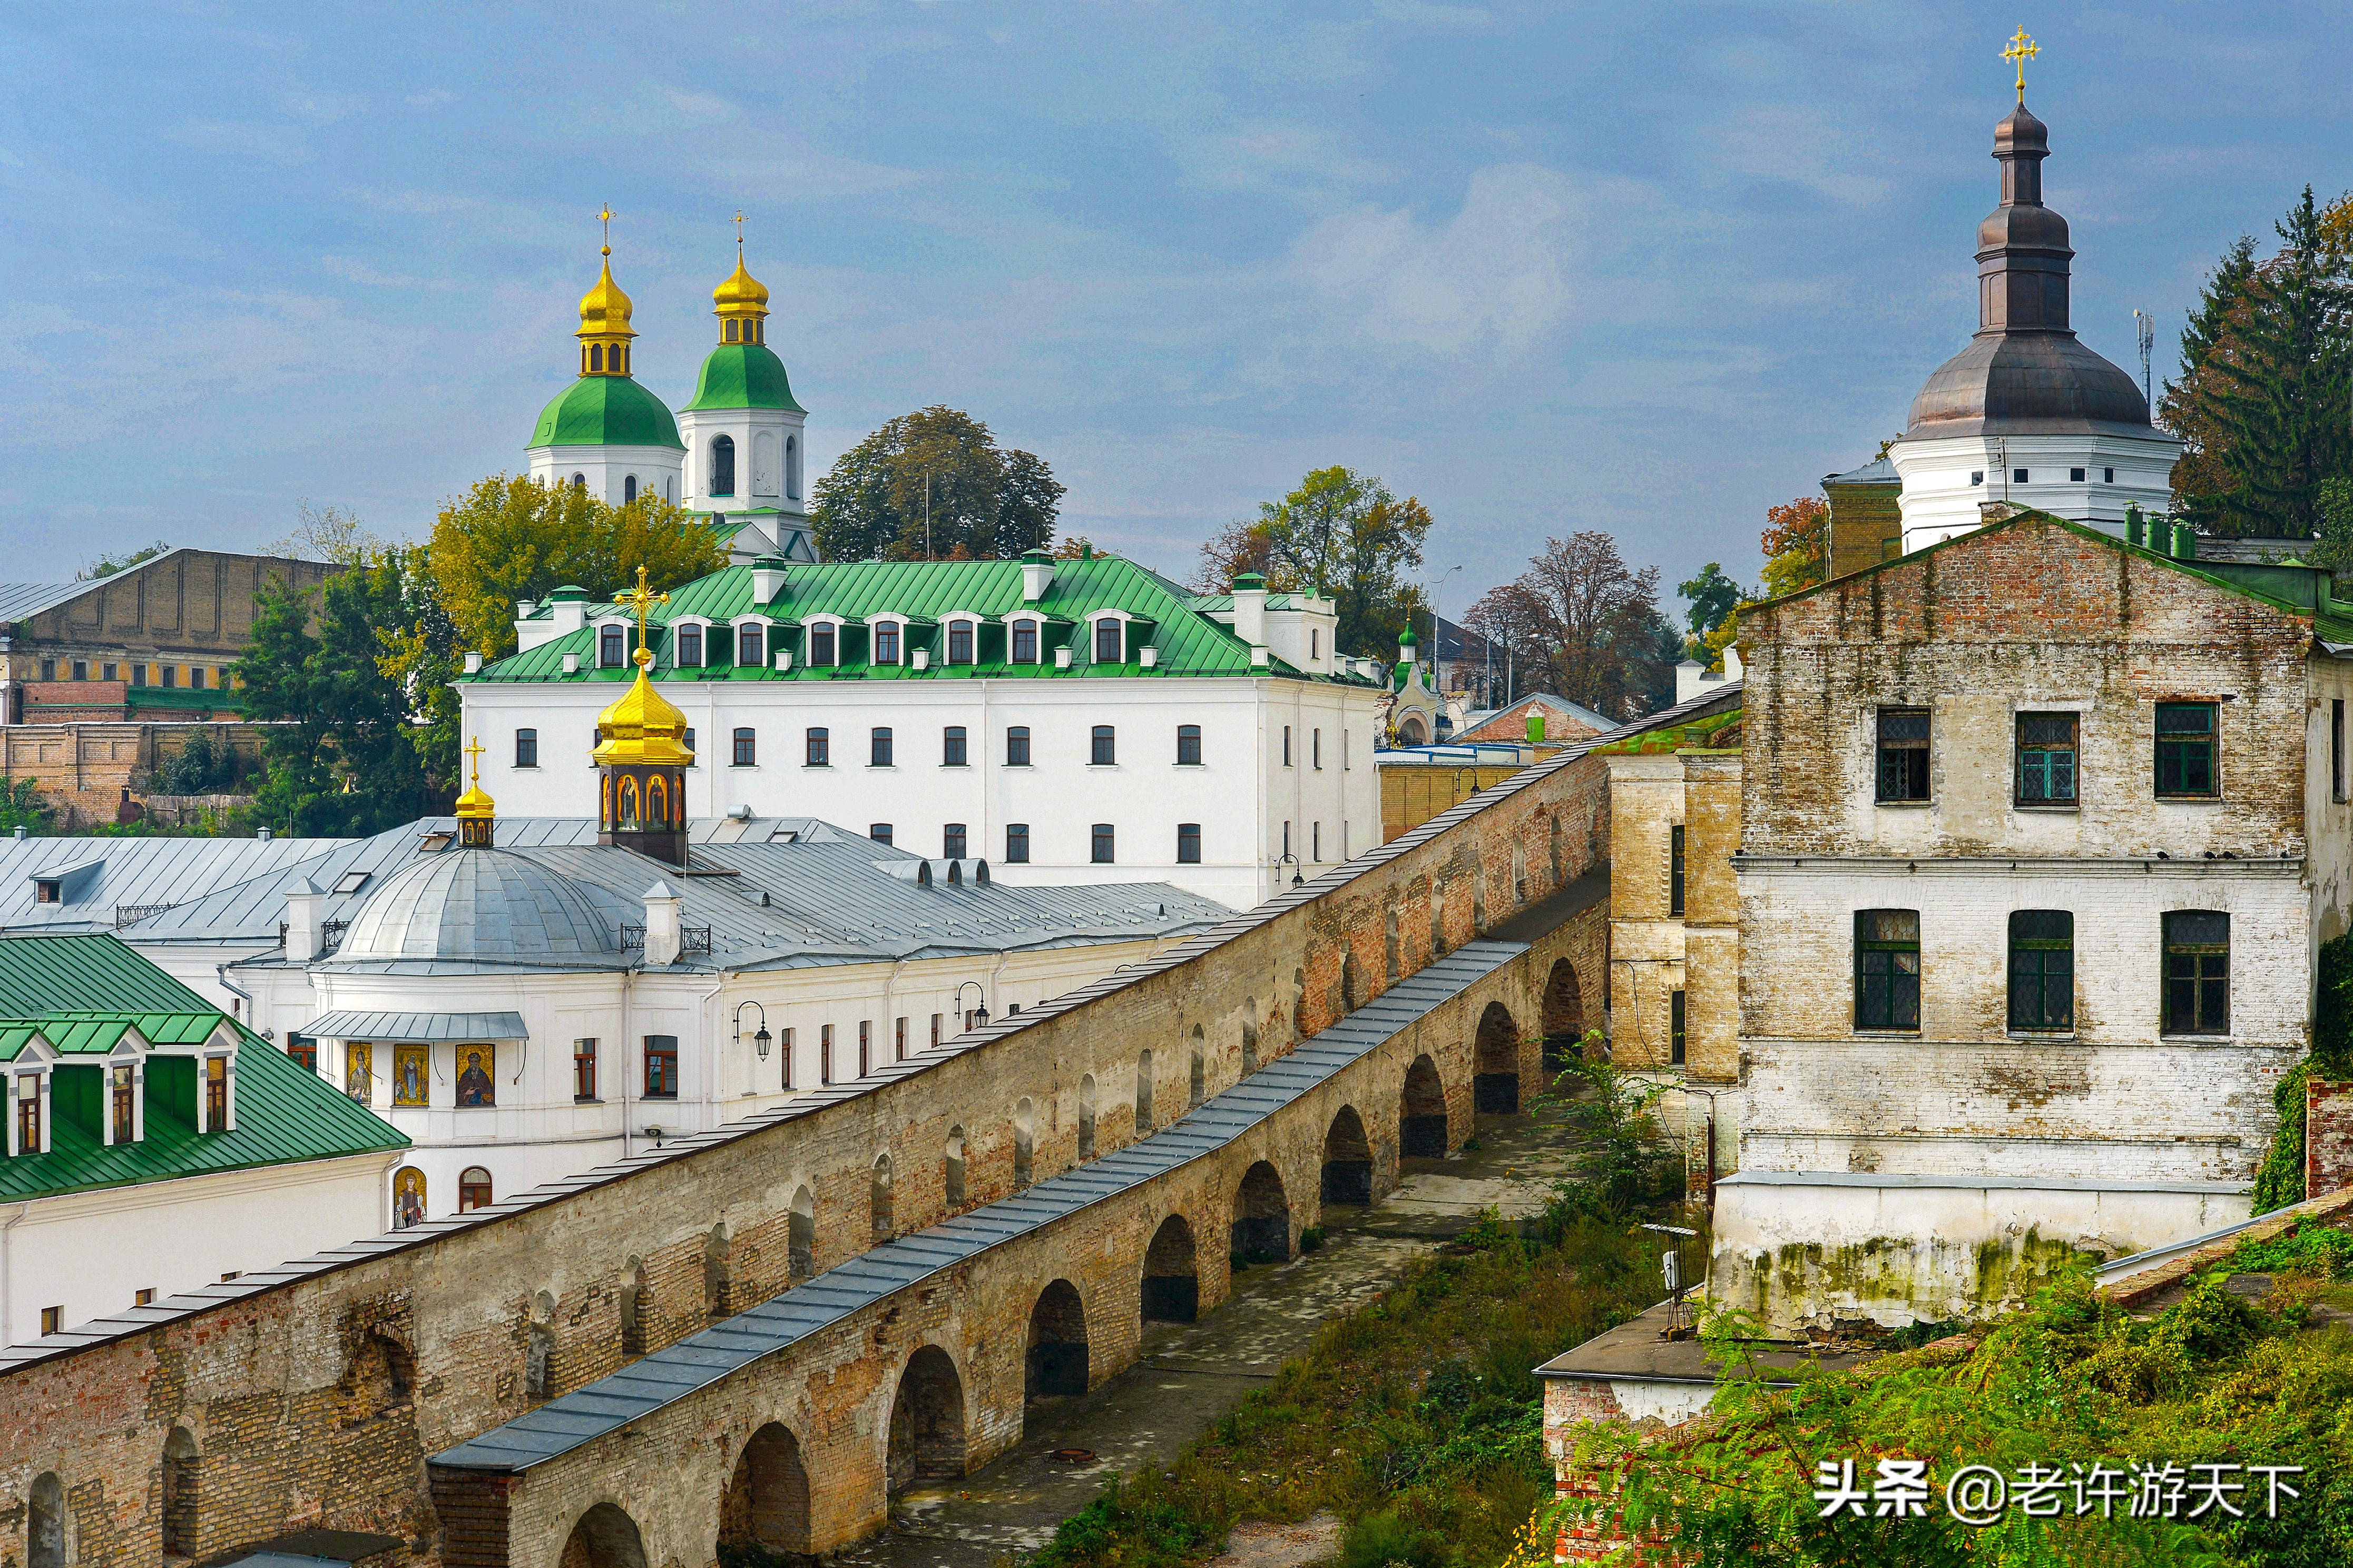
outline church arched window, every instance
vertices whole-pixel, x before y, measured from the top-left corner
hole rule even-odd
[[[601,373],[604,369],[604,344],[593,344],[590,348],[590,368],[593,373]]]
[[[585,490],[586,487],[585,473],[575,472],[572,479],[572,487],[578,490]]]
[[[632,503],[636,500],[638,492],[638,480],[635,475],[626,475],[624,482],[624,499],[625,504]]]
[[[731,319],[725,323],[725,341],[731,344],[739,342],[739,324],[737,321]]]
[[[735,486],[735,447],[731,437],[722,435],[715,438],[711,447],[709,494],[714,497],[733,497]]]
[[[786,441],[786,492],[788,498],[797,500],[800,496],[800,461],[797,437],[788,435]]]

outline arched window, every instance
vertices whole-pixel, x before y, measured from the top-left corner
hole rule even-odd
[[[604,369],[604,345],[595,344],[590,347],[590,368],[593,373],[602,373]]]
[[[732,437],[723,435],[716,437],[712,445],[710,458],[710,482],[707,493],[713,497],[733,497],[735,491],[735,449]]]
[[[1154,1124],[1153,1103],[1154,1079],[1153,1057],[1149,1048],[1139,1053],[1137,1064],[1134,1099],[1136,1129],[1139,1133],[1149,1131]]]
[[[572,479],[572,485],[575,489],[584,491],[587,489],[585,473],[575,472]]]
[[[836,628],[831,623],[816,623],[809,627],[809,662],[814,666],[828,667],[836,664]]]
[[[1034,1113],[1032,1101],[1025,1096],[1017,1104],[1014,1118],[1014,1185],[1017,1190],[1024,1189],[1031,1184],[1034,1142]]]
[[[894,621],[881,621],[874,624],[872,630],[872,662],[879,665],[897,665],[900,661],[901,625]]]
[[[1094,658],[1096,662],[1120,662],[1122,658],[1122,623],[1115,618],[1105,617],[1095,624]]]
[[[950,623],[948,641],[948,663],[952,665],[968,665],[974,663],[974,626],[969,620],[956,620]]]
[[[759,624],[746,624],[740,626],[737,632],[738,652],[737,664],[746,668],[755,668],[765,664],[765,641],[764,629]]]
[[[618,1310],[622,1353],[627,1356],[642,1356],[648,1350],[647,1328],[654,1311],[654,1302],[642,1263],[633,1259],[625,1270],[626,1281],[619,1294]]]
[[[174,1426],[167,1436],[164,1450],[162,1472],[162,1531],[164,1552],[168,1556],[194,1557],[196,1553],[198,1517],[198,1449],[191,1435],[184,1427]]]
[[[459,1211],[462,1213],[490,1206],[493,1201],[491,1176],[485,1167],[470,1165],[460,1173]]]
[[[64,1568],[66,1558],[64,1496],[61,1482],[56,1474],[49,1471],[39,1476],[32,1485],[26,1524],[28,1568]]]
[[[732,343],[739,342],[739,321],[731,318],[725,324],[725,342]]]
[[[786,496],[791,499],[798,499],[800,495],[800,461],[797,437],[788,435],[786,443]]]
[[[878,1157],[873,1166],[871,1191],[872,1238],[878,1243],[890,1239],[893,1233],[893,1213],[892,1161],[886,1152]]]
[[[638,493],[638,480],[634,474],[625,476],[624,486],[624,504],[633,503]]]
[[[1022,619],[1013,623],[1011,660],[1016,663],[1038,663],[1038,623],[1033,620]]]
[[[1079,1159],[1082,1161],[1093,1158],[1096,1152],[1096,1082],[1092,1074],[1082,1076],[1080,1086],[1077,1134]]]
[[[963,1128],[959,1125],[951,1129],[946,1142],[944,1155],[944,1187],[946,1206],[952,1211],[962,1208],[966,1200],[965,1140]]]
[[[681,668],[700,668],[704,664],[703,630],[700,625],[687,624],[677,627],[675,647],[675,664]]]

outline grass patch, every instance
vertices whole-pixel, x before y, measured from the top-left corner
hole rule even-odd
[[[1345,1568],[1472,1568],[1501,1562],[1551,1488],[1551,1468],[1542,1450],[1541,1388],[1534,1366],[1637,1314],[1660,1295],[1656,1239],[1622,1220],[1558,1210],[1535,1240],[1522,1240],[1489,1215],[1462,1238],[1471,1246],[1418,1261],[1376,1302],[1327,1324],[1311,1349],[1245,1400],[1168,1468],[1149,1467],[1114,1482],[1030,1562],[1041,1568],[1176,1568],[1217,1554],[1233,1524],[1250,1519],[1293,1523],[1326,1510],[1348,1523],[1340,1558]]]

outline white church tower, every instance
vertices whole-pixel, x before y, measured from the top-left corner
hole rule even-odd
[[[1983,503],[2006,501],[2123,534],[2127,504],[2156,514],[2169,510],[2169,475],[2181,442],[2153,426],[2147,400],[2134,378],[2080,342],[2069,326],[2071,248],[2066,220],[2041,203],[2041,164],[2048,153],[2047,129],[2024,106],[2021,71],[2018,106],[1997,128],[1993,155],[2001,166],[2000,205],[1978,226],[1980,324],[1968,346],[1933,374],[1915,400],[1905,433],[1888,453],[1901,481],[1902,548],[1906,553],[1981,525]]]
[[[525,453],[530,475],[546,484],[575,483],[613,506],[623,506],[649,489],[674,501],[680,499],[684,447],[668,405],[631,378],[632,303],[612,279],[608,235],[601,279],[580,302],[580,361],[577,379],[543,408]]]
[[[771,553],[797,562],[817,561],[807,522],[804,472],[806,413],[794,399],[782,360],[764,342],[770,292],[744,268],[739,232],[739,265],[714,291],[714,313],[721,319],[720,341],[702,364],[693,398],[677,416],[685,447],[683,506],[742,526],[731,542],[731,554],[739,559]]]

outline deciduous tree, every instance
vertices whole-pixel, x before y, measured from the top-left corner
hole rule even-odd
[[[1315,590],[1335,601],[1335,650],[1351,655],[1390,658],[1422,598],[1405,574],[1422,563],[1422,544],[1433,520],[1418,498],[1398,499],[1379,479],[1336,466],[1312,472],[1281,502],[1262,503],[1256,528],[1264,531],[1271,576],[1293,587]]]
[[[814,487],[811,518],[818,547],[828,560],[1006,559],[1050,544],[1064,489],[1043,459],[1024,450],[1000,448],[986,425],[962,411],[936,405],[892,419],[840,457]]]

